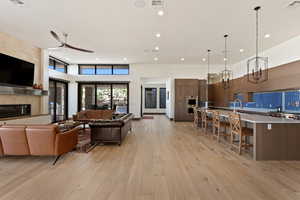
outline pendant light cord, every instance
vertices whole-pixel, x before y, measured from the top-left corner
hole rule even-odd
[[[225,70],[227,70],[227,39],[228,35],[224,35],[225,41]]]
[[[259,7],[255,7],[254,9],[256,12],[256,52],[255,67],[256,71],[260,70],[259,69],[258,57],[259,51],[259,10],[262,8],[258,6]]]
[[[208,103],[208,91],[209,83],[210,75],[209,77],[210,67],[210,54],[211,50],[208,49],[207,52],[207,64],[208,62],[207,71],[208,71],[207,74],[207,80],[206,95],[206,100]]]

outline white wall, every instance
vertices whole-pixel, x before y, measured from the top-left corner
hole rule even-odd
[[[266,50],[259,55],[261,55],[265,57],[268,57],[269,63],[269,68],[271,68],[285,64],[300,60],[300,36],[293,38],[270,49]],[[241,77],[247,74],[247,62],[248,58],[236,64],[232,67],[234,78],[236,78]]]
[[[167,78],[166,85],[166,91],[167,95],[166,106],[166,114],[169,119],[173,119],[174,118],[175,102],[175,94],[174,79],[170,78],[168,80]]]

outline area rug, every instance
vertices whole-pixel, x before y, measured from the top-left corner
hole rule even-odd
[[[90,145],[91,140],[91,136],[90,129],[82,129],[84,130],[80,130],[78,137],[78,143],[76,147],[76,151],[80,153],[88,153],[91,147],[91,143]]]
[[[143,116],[143,119],[154,119],[154,117],[152,116]]]

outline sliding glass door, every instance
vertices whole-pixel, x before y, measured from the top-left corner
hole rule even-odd
[[[68,87],[67,83],[55,80],[50,80],[49,83],[49,113],[51,114],[51,118],[52,122],[62,121],[67,119],[68,106],[67,101],[68,103],[68,96],[67,98],[68,92]]]
[[[111,98],[112,94],[111,96],[112,89],[111,91],[111,85],[109,84],[102,84],[100,85],[96,85],[97,89],[96,97],[97,103],[97,109],[101,109],[103,110],[108,109],[112,109]]]
[[[129,87],[128,83],[79,83],[79,105],[78,110],[97,109],[105,110],[106,109],[112,109],[119,113],[128,113],[128,105],[129,107],[128,101]]]
[[[82,109],[81,110],[93,109],[93,108],[95,105],[95,86],[93,85],[87,84],[83,84],[80,89],[81,97],[79,103],[80,104]]]
[[[112,105],[114,110],[118,113],[128,113],[128,85],[126,84],[113,84],[112,87]]]

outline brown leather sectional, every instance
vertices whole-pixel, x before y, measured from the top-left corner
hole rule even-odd
[[[74,121],[89,122],[91,120],[100,119],[107,120],[111,120],[113,116],[114,110],[84,110],[79,112],[75,115],[73,115],[73,119]]]
[[[56,156],[55,164],[59,157],[64,154],[71,151],[76,147],[78,140],[78,130],[77,128],[64,132],[60,132],[58,126],[54,125],[5,125],[0,128],[0,155],[6,155],[23,156],[27,155],[40,156]]]
[[[91,120],[89,124],[89,125],[91,129],[91,142],[92,144],[101,143],[106,143],[110,142],[117,143],[121,146],[122,142],[127,135],[130,130],[131,132],[132,126],[132,122],[133,114],[129,113],[118,118],[109,120]]]

